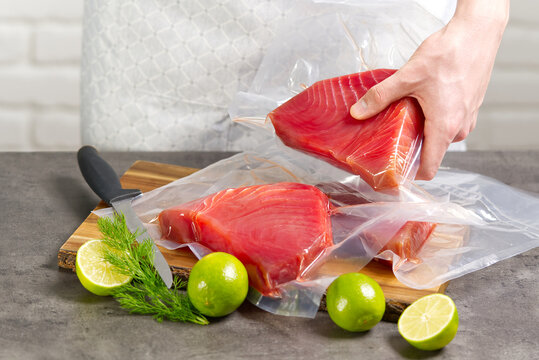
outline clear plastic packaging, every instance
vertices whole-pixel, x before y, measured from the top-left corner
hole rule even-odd
[[[311,317],[315,316],[322,295],[333,279],[341,273],[357,271],[375,258],[392,261],[395,275],[402,283],[414,288],[428,288],[490,265],[500,260],[539,246],[539,198],[514,189],[489,178],[472,173],[454,170],[441,170],[435,180],[414,185],[409,190],[398,195],[390,195],[377,192],[357,177],[312,157],[292,150],[270,140],[255,151],[241,153],[216,163],[191,175],[144,194],[133,201],[134,209],[144,223],[150,235],[162,246],[173,249],[184,246],[161,238],[161,231],[156,221],[161,211],[226,189],[259,184],[269,184],[279,182],[294,182],[315,185],[328,196],[336,210],[331,215],[333,244],[303,272],[301,279],[281,284],[278,297],[265,296],[254,290],[250,291],[249,300],[261,308],[278,314]],[[391,251],[380,252],[409,221],[435,223],[436,227],[418,253],[411,258],[403,259]],[[192,242],[189,247],[199,258],[210,250]],[[111,215],[111,208],[97,211],[98,216]]]
[[[249,89],[238,93],[229,108],[229,113],[232,119],[243,120],[248,124],[263,125],[268,113],[309,86],[320,80],[379,68],[398,69],[405,63],[424,39],[443,26],[442,22],[426,11],[414,1],[399,0],[395,1],[362,0],[352,1],[298,1],[285,22],[281,25],[267,50]]]
[[[539,197],[535,194],[525,192],[506,185],[496,180],[476,173],[447,168],[439,170],[434,180],[418,182],[419,186],[435,197],[448,199],[450,203],[458,205],[472,213],[480,219],[480,223],[474,224],[466,228],[449,225],[438,226],[419,254],[419,261],[409,261],[409,259],[400,259],[393,253],[380,254],[379,256],[392,258],[394,273],[398,280],[413,288],[429,288],[466,274],[483,268],[505,259],[539,246]],[[415,221],[425,219],[413,217]],[[402,265],[395,269],[397,263]]]
[[[376,190],[394,189],[405,182],[414,178],[417,170],[416,165],[422,138],[424,118],[421,108],[414,98],[405,98],[396,101],[383,111],[369,119],[358,121],[350,116],[350,107],[360,99],[370,88],[393,74],[396,70],[378,69],[319,81],[269,113],[268,118],[274,127],[276,135],[288,146],[322,159],[351,173],[359,175]]]
[[[250,285],[266,296],[279,296],[279,286],[292,280],[303,278],[303,274],[317,258],[333,245],[332,228],[330,219],[332,207],[327,196],[314,186],[289,182],[280,182],[228,189],[216,193],[166,210],[160,213],[158,220],[162,237],[181,244],[194,242],[204,245],[214,251],[226,252],[235,256],[244,264],[248,272]]]
[[[371,87],[389,76],[405,62],[425,37],[441,26],[440,22],[412,1],[394,2],[380,1],[338,2],[299,3],[287,22],[277,34],[264,58],[251,87],[247,92],[239,92],[229,110],[232,119],[239,123],[271,130],[288,146],[325,160],[351,173],[359,175],[376,190],[392,189],[414,178],[417,171],[423,126],[423,114],[416,100],[409,98],[401,99],[373,118],[359,122],[349,115],[350,107]]]
[[[359,270],[373,258],[384,244],[369,244],[369,236],[377,233],[379,238],[390,237],[407,221],[396,217],[390,207],[365,204],[363,208],[349,215],[344,213],[334,215],[340,219],[332,223],[333,245],[329,247],[314,261],[304,266],[300,279],[289,281],[280,285],[278,296],[265,296],[252,288],[249,293],[249,300],[265,310],[284,315],[314,317],[318,309],[321,297],[331,281],[340,273]],[[319,178],[316,173],[318,166],[314,165],[309,171],[287,162],[280,146],[271,142],[260,146],[261,152],[242,153],[214,164],[194,174],[144,194],[133,201],[133,207],[147,228],[148,232],[159,245],[172,249],[188,246],[196,256],[201,257],[210,251],[199,243],[193,242],[185,245],[162,238],[161,230],[157,220],[162,211],[227,189],[260,184],[271,184],[279,182],[318,183]],[[299,153],[310,161],[319,162],[339,173],[344,172],[318,160]],[[108,208],[95,212],[99,216],[112,215],[112,210]],[[355,193],[350,199],[356,199],[363,196]],[[365,245],[361,244],[364,238]]]

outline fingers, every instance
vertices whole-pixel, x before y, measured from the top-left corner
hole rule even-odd
[[[424,138],[421,152],[420,163],[416,179],[421,180],[430,180],[434,178],[446,152],[450,144],[464,140],[475,127],[477,119],[477,110],[468,116],[457,116],[447,119],[437,118],[429,112],[425,114]]]
[[[393,102],[408,95],[409,93],[408,89],[401,80],[399,72],[396,73],[369,89],[361,99],[351,107],[350,112],[351,116],[356,119],[361,120],[369,118],[377,114],[383,110]]]
[[[466,121],[463,121],[463,123],[462,127],[458,133],[457,133],[452,142],[455,143],[455,142],[459,142],[465,140],[468,136],[474,129],[476,125],[477,117],[477,111],[473,113],[472,113],[471,117]]]
[[[469,131],[462,129],[463,130],[459,131],[452,141],[454,143],[462,141],[468,136],[469,132]]]
[[[430,180],[434,178],[445,154],[452,140],[447,131],[439,128],[438,124],[431,121],[425,121],[425,134],[421,152],[420,163],[416,179],[421,180]]]

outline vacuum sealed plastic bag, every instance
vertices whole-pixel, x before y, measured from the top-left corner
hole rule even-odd
[[[417,100],[410,98],[400,99],[378,114],[369,119],[358,121],[350,116],[350,107],[360,99],[370,88],[393,74],[396,70],[376,70],[319,81],[269,113],[268,117],[273,125],[277,136],[288,146],[320,158],[361,177],[372,187],[377,190],[396,188],[407,179],[413,179],[417,170],[413,165],[418,157],[422,138],[424,117]]]
[[[134,209],[158,244],[170,249],[182,247],[186,245],[163,237],[159,216],[163,211],[183,205],[184,214],[195,208],[192,203],[205,198],[208,205],[215,203],[217,193],[238,196],[237,188],[282,182],[313,185],[329,199],[331,228],[320,226],[310,235],[316,245],[316,256],[304,257],[306,261],[296,267],[297,271],[282,281],[272,284],[272,292],[250,290],[249,300],[261,308],[278,314],[311,317],[315,315],[324,291],[334,278],[340,274],[359,270],[371,260],[391,262],[396,276],[402,283],[415,288],[431,287],[530,249],[539,245],[539,197],[519,191],[488,178],[476,174],[453,170],[442,170],[434,180],[412,186],[407,193],[396,196],[376,192],[357,177],[317,159],[271,142],[261,145],[257,151],[241,153],[216,163],[191,175],[144,194],[133,201]],[[292,200],[289,208],[261,213],[263,220],[250,222],[251,234],[255,234],[258,222],[261,240],[271,217],[277,223],[291,217],[279,215],[293,213],[298,209]],[[222,224],[218,224],[216,213],[222,211],[227,216],[234,216],[226,207],[216,208],[204,225],[209,225],[210,236],[234,226],[241,230],[241,218],[237,219],[235,225],[229,220]],[[211,251],[204,243],[192,242],[187,245],[199,257]],[[257,208],[256,199],[249,205],[243,202],[244,211]],[[112,214],[111,208],[97,211],[98,216]],[[276,202],[266,188],[265,201]],[[253,246],[257,239],[251,239],[249,246]],[[222,243],[233,238],[226,235]]]
[[[392,259],[394,273],[398,280],[413,288],[429,288],[466,274],[486,267],[499,261],[539,246],[539,197],[535,194],[528,193],[511,187],[491,178],[474,173],[455,169],[440,169],[434,180],[426,182],[419,182],[420,187],[437,198],[446,198],[452,203],[463,207],[481,219],[482,224],[476,224],[464,229],[458,226],[443,225],[442,234],[434,232],[418,255],[418,259],[400,259],[397,254],[388,252],[378,256]],[[394,264],[401,264],[396,269]],[[421,217],[413,219],[421,221]]]
[[[302,273],[329,247],[333,245],[330,216],[331,209],[328,197],[314,186],[299,183],[281,182],[228,189],[166,210],[159,214],[158,220],[162,237],[180,243],[198,242],[214,251],[227,252],[237,257],[245,266],[249,275],[250,285],[266,296],[279,296],[278,285],[300,278]]]
[[[392,189],[415,177],[423,132],[423,114],[416,100],[408,98],[397,101],[375,117],[364,121],[354,120],[349,113],[350,108],[370,88],[394,73],[395,69],[403,65],[423,39],[442,25],[439,21],[412,1],[395,2],[365,1],[359,2],[345,1],[338,4],[322,2],[316,3],[300,2],[269,48],[250,88],[245,92],[239,92],[229,110],[232,120],[247,125],[272,130],[288,146],[320,158],[361,177],[376,190]]]

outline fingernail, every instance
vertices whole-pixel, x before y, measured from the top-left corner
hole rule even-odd
[[[367,108],[367,104],[365,100],[363,99],[361,99],[361,100],[352,106],[351,111],[355,116],[360,116],[366,112]]]

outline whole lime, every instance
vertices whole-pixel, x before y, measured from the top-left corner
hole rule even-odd
[[[243,264],[235,256],[222,252],[216,252],[205,256],[197,262],[191,271],[188,282],[187,291],[190,301],[202,314],[213,317],[221,317],[229,314],[238,308],[243,302],[246,297],[248,290],[248,274]]]
[[[329,286],[326,295],[327,308],[331,319],[340,327],[348,331],[356,332],[367,331],[376,325],[382,318],[385,311],[385,298],[382,290],[378,283],[367,275],[356,273],[348,273],[340,276]]]

